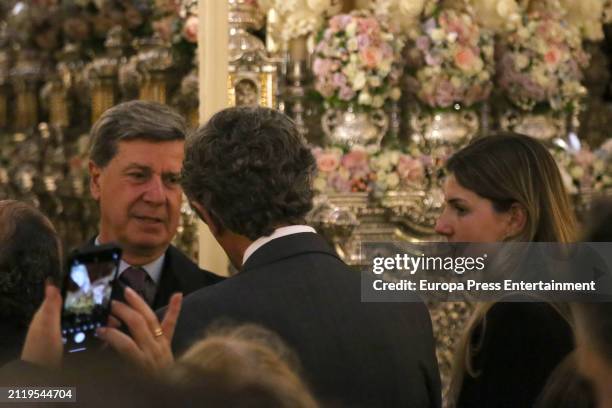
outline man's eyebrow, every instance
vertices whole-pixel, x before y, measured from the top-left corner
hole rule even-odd
[[[451,199],[447,199],[446,201],[451,204],[464,204],[467,202],[464,199],[460,198],[449,198]]]
[[[124,171],[135,169],[149,171],[152,169],[148,166],[137,163],[129,163],[124,169]]]

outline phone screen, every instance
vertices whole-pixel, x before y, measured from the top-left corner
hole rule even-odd
[[[86,350],[95,337],[96,329],[106,325],[109,313],[112,290],[117,275],[121,254],[120,248],[114,246],[110,247],[106,246],[75,254],[68,260],[68,269],[64,284],[63,293],[64,302],[62,314],[62,335],[65,346],[67,352],[72,353]]]

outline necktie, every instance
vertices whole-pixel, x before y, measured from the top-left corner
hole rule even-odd
[[[119,279],[122,283],[128,286],[138,293],[150,306],[153,303],[155,294],[155,284],[144,269],[139,267],[130,266],[122,273]]]

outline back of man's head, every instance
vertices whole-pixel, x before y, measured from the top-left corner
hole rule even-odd
[[[42,301],[44,292],[45,279],[50,278],[57,283],[60,277],[60,244],[57,234],[49,220],[36,209],[24,203],[12,200],[0,201],[0,320],[12,322],[17,325],[27,325],[33,314]]]
[[[279,226],[303,223],[305,215],[312,208],[312,176],[317,164],[294,124],[287,116],[275,110],[259,107],[237,107],[223,110],[216,114],[188,140],[183,167],[182,185],[187,196],[204,207],[215,221],[225,228],[254,240],[270,234]]]
[[[97,166],[104,167],[111,161],[118,151],[118,142],[141,139],[153,142],[163,142],[179,140],[185,140],[186,134],[186,124],[184,118],[168,106],[154,102],[135,100],[119,104],[105,111],[92,127],[90,134],[91,139],[90,158]]]

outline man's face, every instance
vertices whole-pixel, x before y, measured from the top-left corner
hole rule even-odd
[[[165,251],[176,232],[178,226],[182,193],[179,183],[179,177],[184,155],[184,141],[154,142],[143,140],[119,141],[117,154],[103,169],[90,162],[91,192],[94,199],[99,200],[101,216],[100,239],[102,243],[115,241],[123,245],[125,258],[132,256],[158,257]]]

